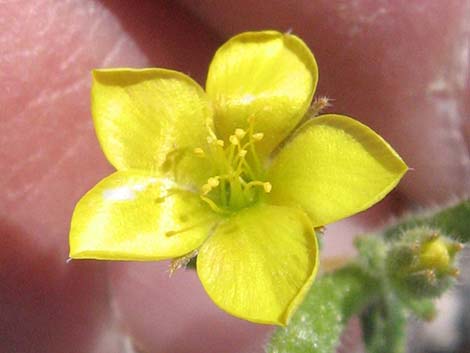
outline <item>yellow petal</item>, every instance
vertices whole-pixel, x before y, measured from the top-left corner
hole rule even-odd
[[[194,171],[202,172],[208,168],[194,168],[194,164],[202,161],[193,155],[193,149],[203,144],[208,133],[205,122],[212,119],[212,110],[205,94],[200,86],[187,76],[175,71],[160,69],[105,69],[93,71],[92,110],[96,131],[102,147],[110,163],[118,170],[134,169],[167,171],[176,174],[176,179],[186,182],[185,177],[190,178]],[[208,175],[203,175],[199,179],[195,176],[197,184],[206,179]]]
[[[378,135],[368,127],[348,117],[339,115],[324,115],[308,122],[291,142],[287,144],[275,159],[269,173],[269,180],[272,184],[272,190],[270,194],[271,202],[287,205],[300,205],[310,216],[314,226],[321,226],[364,210],[380,200],[392,190],[407,170],[407,166],[395,151]]]
[[[197,194],[180,189],[175,183],[169,180],[155,177],[140,171],[118,171],[101,181],[80,200],[75,209],[72,220],[70,235],[70,258],[110,259],[115,260],[156,260],[177,257],[186,254],[201,245],[214,225],[217,217],[202,202]]]
[[[318,262],[318,252],[316,238],[311,224],[306,215],[300,210],[276,206],[260,204],[251,208],[246,208],[222,223],[200,249],[197,261],[197,269],[199,277],[207,293],[218,306],[232,315],[257,323],[286,325],[290,317],[301,302],[312,282],[316,273]]]
[[[264,133],[264,139],[257,144],[260,148],[260,153],[265,154],[271,152],[289,133],[296,125],[307,110],[312,99],[318,77],[317,67],[314,57],[303,41],[295,36],[272,31],[243,33],[232,38],[217,51],[210,66],[206,86],[207,93],[213,100],[216,112],[215,119],[215,124],[218,131],[225,139],[237,128],[245,128],[248,117],[255,117],[255,130]]]

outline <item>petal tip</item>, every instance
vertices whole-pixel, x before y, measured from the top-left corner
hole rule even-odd
[[[76,260],[79,259],[84,259],[88,258],[84,252],[79,250],[73,249],[71,246],[68,257],[70,259]]]

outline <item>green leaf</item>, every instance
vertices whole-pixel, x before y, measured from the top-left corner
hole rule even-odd
[[[291,320],[290,324],[285,328],[280,328],[276,330],[268,344],[266,351],[270,353],[335,353],[341,334],[346,324],[352,315],[360,311],[371,299],[379,288],[375,281],[368,276],[357,266],[350,265],[333,273],[325,275],[315,282],[305,300]]]
[[[386,230],[384,234],[386,239],[390,240],[398,237],[405,230],[418,226],[427,226],[431,228],[437,228],[450,237],[461,242],[465,243],[470,241],[470,199],[466,199],[455,204],[455,205],[437,210],[433,212],[427,212],[423,214],[410,216]]]

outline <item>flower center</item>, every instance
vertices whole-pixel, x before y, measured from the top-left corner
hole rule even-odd
[[[198,147],[193,150],[198,157],[210,159],[215,175],[211,176],[201,188],[200,197],[215,211],[221,213],[228,213],[248,206],[258,201],[263,193],[269,193],[272,187],[270,183],[262,180],[263,172],[256,150],[256,143],[262,140],[264,136],[262,132],[254,132],[254,118],[248,118],[249,126],[247,131],[238,127],[226,142],[218,138],[208,123],[209,136],[207,138],[207,149]]]

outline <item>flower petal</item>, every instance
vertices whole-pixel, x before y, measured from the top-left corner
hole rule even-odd
[[[217,220],[216,216],[200,199],[197,194],[181,189],[173,181],[155,177],[140,171],[118,171],[101,181],[80,200],[76,207],[73,215],[70,236],[70,257],[119,260],[156,260],[177,257],[188,253],[201,245]]]
[[[272,184],[272,191],[269,196],[272,203],[300,205],[310,216],[314,226],[321,226],[364,210],[380,200],[392,190],[407,170],[407,166],[395,151],[378,135],[368,127],[348,117],[339,115],[323,115],[308,122],[293,139],[280,152],[273,162],[268,178]]]
[[[197,261],[197,269],[199,277],[207,293],[218,306],[233,315],[251,321],[259,323],[285,325],[302,300],[314,279],[318,264],[318,252],[316,238],[311,224],[306,215],[300,210],[276,206],[260,204],[251,208],[247,208],[234,215],[218,227],[215,232],[203,245],[200,249]]]
[[[318,77],[317,65],[311,52],[302,40],[295,36],[272,31],[263,32],[246,32],[232,38],[217,51],[210,66],[206,86],[207,93],[213,100],[216,112],[215,119],[215,124],[218,131],[225,139],[237,128],[242,128],[246,126],[248,117],[255,117],[255,130],[264,133],[264,139],[260,143],[260,152],[265,154],[271,152],[289,133],[297,124],[306,112],[312,99]]]
[[[101,145],[110,163],[118,170],[137,169],[152,171],[156,170],[177,171],[183,174],[182,177],[188,177],[196,171],[204,171],[208,168],[194,168],[194,164],[202,161],[192,154],[193,149],[205,143],[208,132],[206,125],[208,119],[212,121],[212,109],[202,88],[189,77],[179,72],[162,69],[104,69],[93,71],[92,110],[96,131]],[[205,174],[197,182],[207,179]]]

